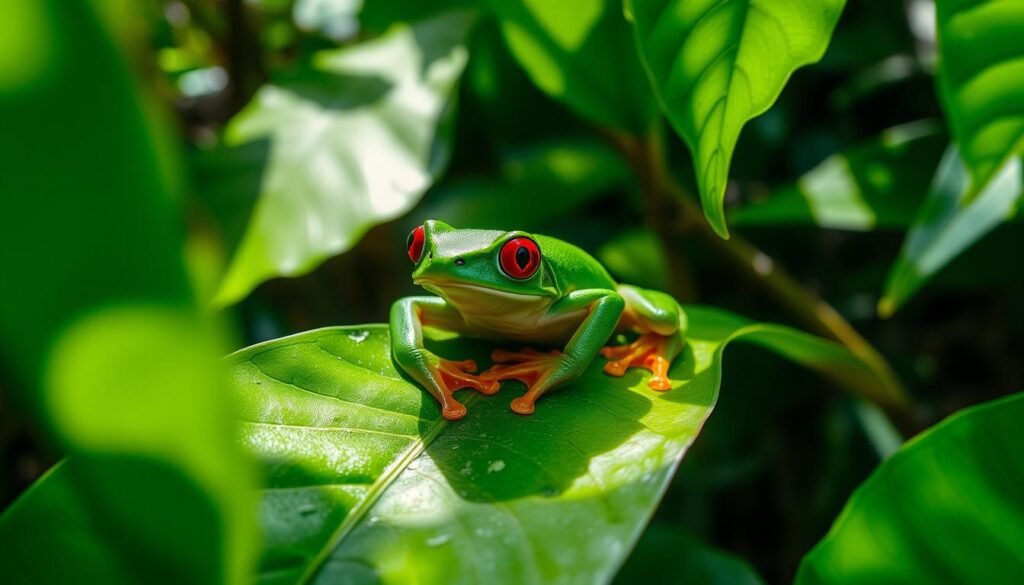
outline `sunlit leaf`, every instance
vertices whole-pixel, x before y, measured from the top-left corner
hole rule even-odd
[[[1024,395],[1019,394],[960,412],[907,443],[895,456],[885,462],[854,494],[826,537],[803,560],[796,581],[797,585],[892,583],[1018,583],[1024,573],[1024,495],[1019,487],[1024,484],[1024,441],[1020,440],[1021,423],[1024,419]]]
[[[487,0],[498,15],[510,50],[537,86],[553,97],[562,101],[588,120],[617,129],[642,132],[647,130],[656,111],[654,100],[644,76],[619,2],[612,0],[578,0],[553,2],[548,0]]]
[[[969,199],[979,194],[998,173],[1010,156],[1024,155],[1024,64],[1024,45],[1021,41],[1021,32],[1024,28],[1024,3],[1012,0],[936,0],[936,8],[939,55],[938,77],[941,97],[952,127],[952,131],[969,171],[971,190]]]
[[[296,25],[300,30],[321,32],[325,36],[337,42],[342,42],[350,39],[359,32],[359,22],[357,15],[363,4],[363,0],[296,0],[293,9],[293,17]]]
[[[627,0],[627,11],[633,23],[638,47],[662,107],[673,126],[689,145],[695,167],[705,215],[715,231],[725,238],[728,234],[723,207],[730,162],[743,125],[752,118],[764,112],[774,103],[793,71],[821,59],[846,0],[809,0],[768,2],[761,0]]]
[[[933,123],[919,122],[891,128],[875,140],[852,148],[830,157],[795,182],[774,192],[762,201],[743,206],[730,216],[731,224],[752,226],[808,224],[825,228],[864,231],[880,228],[904,228],[909,226],[928,189],[932,174],[948,141]]]
[[[70,458],[0,515],[0,581],[37,583],[240,582],[249,570],[256,537],[250,506],[251,474],[237,441],[218,357],[223,346],[196,312],[182,260],[182,224],[171,179],[161,158],[162,129],[145,116],[146,108],[125,61],[96,11],[98,3],[81,0],[32,2],[4,16],[3,34],[20,29],[43,40],[45,52],[20,64],[16,75],[0,72],[0,158],[5,162],[0,178],[0,216],[6,220],[1,237],[0,338],[5,392],[39,432],[40,443]],[[130,5],[119,16],[129,22]]]
[[[890,270],[878,310],[882,316],[889,316],[904,303],[931,277],[960,253],[1015,213],[1022,191],[1021,159],[1011,158],[980,194],[971,197],[973,190],[968,171],[956,148],[952,146],[944,156],[928,194],[909,231],[899,256]]]
[[[438,583],[487,582],[600,582],[611,578],[639,535],[678,463],[713,409],[721,379],[722,351],[734,339],[756,343],[847,383],[877,385],[869,369],[839,346],[784,327],[756,324],[713,309],[690,308],[690,343],[670,373],[676,387],[665,395],[651,391],[637,370],[622,378],[607,377],[597,362],[574,384],[543,399],[532,417],[515,416],[507,405],[523,386],[511,382],[496,397],[460,396],[470,406],[466,419],[453,423],[440,419],[435,400],[394,370],[386,326],[325,328],[254,346],[230,356],[234,387],[244,406],[245,441],[264,466],[267,483],[262,506],[265,549],[259,577],[264,581],[289,582],[305,575],[325,583],[337,580]],[[487,361],[488,345],[438,337],[431,345],[439,355]]]
[[[310,271],[329,256],[351,248],[371,225],[397,217],[411,208],[430,185],[447,158],[448,148],[438,128],[467,57],[462,41],[473,18],[466,14],[452,14],[413,25],[396,25],[387,35],[361,45],[317,54],[313,71],[284,85],[266,85],[228,127],[226,138],[233,145],[270,140],[269,152],[253,216],[229,266],[215,302],[222,305],[238,300],[263,280],[276,276],[294,276]]]

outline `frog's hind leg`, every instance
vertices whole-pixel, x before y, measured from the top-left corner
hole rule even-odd
[[[674,299],[667,294],[621,284],[617,290],[627,303],[619,329],[637,331],[641,336],[631,343],[619,346],[608,346],[601,350],[602,355],[609,359],[604,368],[605,373],[614,376],[623,376],[628,368],[638,367],[650,370],[653,374],[647,385],[654,390],[663,391],[671,389],[671,383],[667,376],[670,365],[680,352],[685,343],[686,317],[682,309]]]

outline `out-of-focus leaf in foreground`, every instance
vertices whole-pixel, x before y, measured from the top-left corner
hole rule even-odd
[[[94,3],[82,0],[15,3],[0,22],[0,113],[4,129],[0,134],[0,216],[5,219],[0,250],[3,284],[0,288],[0,347],[13,399],[37,420],[49,443],[70,458],[22,495],[0,517],[0,581],[37,583],[240,582],[249,570],[256,535],[252,520],[250,471],[238,444],[218,356],[223,345],[195,311],[182,260],[181,220],[159,152],[160,128],[148,121],[128,67],[95,11]]]
[[[753,342],[846,383],[878,385],[869,369],[838,345],[780,326],[755,324],[719,310],[690,308],[690,335],[684,354],[670,372],[675,388],[664,394],[651,391],[637,370],[620,379],[604,375],[598,359],[574,384],[545,398],[531,417],[516,416],[507,405],[524,387],[509,382],[496,397],[461,396],[469,405],[469,416],[455,424],[441,419],[434,399],[400,375],[391,362],[387,328],[380,325],[321,329],[253,346],[229,356],[235,393],[242,403],[246,443],[264,465],[267,484],[261,507],[265,546],[259,574],[263,582],[292,582],[305,576],[315,581],[457,583],[501,581],[523,583],[592,583],[610,580],[636,541],[678,464],[714,406],[720,384],[723,350],[732,339]],[[436,337],[427,343],[442,357],[472,358],[485,367],[491,345],[455,338]]]
[[[637,45],[663,110],[675,129],[689,145],[694,164],[705,216],[716,232],[725,238],[728,234],[723,205],[731,158],[742,128],[746,122],[766,111],[776,100],[790,76],[797,68],[818,61],[824,53],[846,0],[805,0],[781,2],[766,2],[755,0],[628,0],[627,13],[633,23]]]
[[[418,201],[448,158],[448,146],[439,126],[450,105],[450,97],[467,59],[463,39],[473,19],[469,13],[454,13],[412,25],[398,24],[380,38],[348,48],[321,52],[315,56],[312,69],[284,84],[263,86],[250,104],[230,122],[225,139],[234,145],[270,140],[269,151],[253,215],[228,267],[215,302],[222,305],[237,301],[266,278],[306,274],[329,256],[351,248],[372,225],[402,215]]]
[[[764,200],[739,208],[730,218],[733,225],[750,226],[809,224],[825,228],[864,231],[882,228],[904,228],[909,226],[928,189],[932,174],[947,142],[935,124],[930,122],[916,122],[888,129],[876,139],[830,157],[804,175],[796,182],[774,192]]]
[[[884,463],[855,493],[826,537],[803,560],[796,581],[797,585],[892,583],[963,583],[1014,584],[1024,579],[1024,443],[1020,436],[1024,412],[1024,395],[1019,394],[960,412],[907,443],[898,453]]]
[[[588,120],[620,130],[645,132],[658,111],[631,40],[628,26],[624,19],[619,2],[612,0],[574,0],[570,2],[554,2],[547,0],[487,0],[489,4],[498,15],[509,49],[537,86],[556,99],[560,100]]]
[[[878,310],[883,317],[889,316],[912,296],[925,282],[960,253],[1014,214],[1022,193],[1021,158],[1015,157],[1010,159],[982,192],[973,197],[969,173],[956,147],[951,147],[943,157],[932,185],[908,233],[899,256],[890,270]]]
[[[952,127],[952,133],[969,170],[970,188],[966,202],[981,194],[1010,158],[1024,156],[1024,83],[1024,44],[1020,41],[1024,26],[1024,3],[1011,0],[936,0],[936,7],[939,54],[938,79],[943,104]]]

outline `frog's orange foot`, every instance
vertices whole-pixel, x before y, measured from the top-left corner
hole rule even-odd
[[[472,388],[485,395],[492,395],[498,392],[500,388],[500,383],[494,380],[487,380],[481,376],[473,375],[477,370],[477,366],[474,360],[456,361],[441,359],[437,367],[438,372],[450,393],[463,388]],[[463,416],[465,410],[463,406]]]
[[[494,350],[491,357],[495,364],[489,369],[481,374],[480,378],[484,380],[492,380],[496,383],[501,380],[517,380],[524,383],[528,388],[527,392],[522,396],[513,400],[510,406],[514,412],[525,415],[532,414],[535,409],[535,402],[543,392],[543,385],[538,383],[552,370],[558,366],[562,354],[558,351],[542,352],[527,348],[515,353],[501,349]]]
[[[647,333],[628,344],[617,346],[607,346],[601,350],[601,354],[610,360],[604,365],[604,372],[609,375],[619,377],[624,375],[627,369],[635,367],[643,368],[652,372],[652,376],[648,383],[649,388],[659,391],[666,391],[671,389],[671,383],[667,376],[668,370],[673,356],[669,346],[673,341],[673,337]]]

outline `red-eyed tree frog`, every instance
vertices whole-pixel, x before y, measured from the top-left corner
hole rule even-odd
[[[435,295],[401,298],[391,307],[390,324],[393,357],[396,363],[440,402],[443,417],[454,421],[466,415],[466,407],[453,398],[453,391],[468,387],[488,395],[498,392],[501,380],[517,379],[529,387],[525,394],[511,401],[511,410],[524,416],[534,412],[536,400],[550,390],[578,378],[599,353],[608,359],[603,372],[622,377],[628,368],[639,367],[652,371],[649,387],[663,392],[671,388],[667,369],[683,347],[687,321],[684,311],[668,294],[616,283],[598,261],[578,247],[554,238],[517,231],[458,229],[431,219],[413,230],[407,240],[408,254],[414,265],[412,281]],[[478,375],[473,360],[455,361],[440,358],[424,347],[422,326],[430,326],[472,337],[562,347],[551,351],[524,349],[519,351],[495,350],[491,356],[496,365]],[[604,347],[616,333],[639,333],[637,340],[623,345]]]

